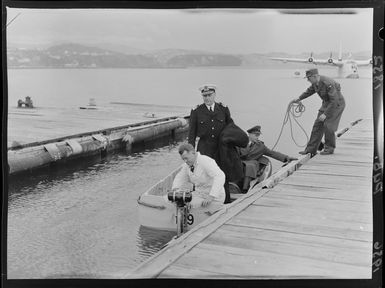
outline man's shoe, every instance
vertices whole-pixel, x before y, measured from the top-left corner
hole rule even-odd
[[[315,156],[317,153],[318,152],[312,152],[314,153],[305,150],[303,151],[301,151],[298,153],[302,155],[311,154],[311,157]]]
[[[324,150],[319,153],[322,155],[329,155],[334,153],[334,151],[332,150]]]

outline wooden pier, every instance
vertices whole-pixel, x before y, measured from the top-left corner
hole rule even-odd
[[[372,270],[372,240],[373,236],[372,195],[373,135],[372,120],[367,119],[360,122],[351,128],[337,140],[337,148],[334,155],[317,155],[312,158],[307,155],[288,165],[285,171],[272,176],[282,181],[268,179],[265,183],[261,183],[246,194],[182,236],[172,241],[162,250],[125,276],[124,278],[151,278],[272,279],[370,279]]]

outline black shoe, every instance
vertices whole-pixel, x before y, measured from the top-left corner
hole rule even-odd
[[[298,153],[302,155],[311,154],[311,157],[315,156],[317,153],[318,152],[312,152],[314,153],[310,152],[309,152],[305,150],[303,151],[301,151]]]

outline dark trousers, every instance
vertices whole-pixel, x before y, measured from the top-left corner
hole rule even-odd
[[[336,146],[336,139],[335,132],[337,129],[344,107],[341,108],[334,116],[332,120],[327,119],[323,121],[318,120],[318,118],[323,112],[321,111],[318,113],[317,118],[314,123],[309,141],[306,148],[306,152],[315,154],[321,142],[323,136],[325,135],[325,149],[334,150]]]
[[[227,178],[227,176],[225,182],[224,187],[226,195],[225,199],[224,204],[231,203],[230,196],[229,186],[229,182]]]

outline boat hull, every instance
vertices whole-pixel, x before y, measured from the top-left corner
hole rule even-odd
[[[145,194],[147,195],[142,195],[138,201],[139,216],[140,224],[145,227],[159,230],[172,231],[176,232],[177,228],[177,221],[176,217],[177,211],[176,205],[172,203],[167,203],[162,196],[157,196],[151,195]],[[212,215],[209,208],[209,206],[205,208],[198,208],[190,209],[187,218],[187,224],[188,230],[194,227],[198,224],[202,222]]]
[[[173,180],[175,176],[179,171],[180,167],[175,170],[165,178],[161,180],[138,198],[138,211],[140,223],[142,226],[157,230],[176,231],[177,229],[177,218],[176,220],[177,209],[175,204],[167,200],[167,192],[171,189]],[[223,207],[222,203],[219,207],[213,202],[206,207],[202,207],[189,209],[189,213],[187,217],[187,230],[191,229],[200,223],[204,221],[218,210]],[[271,162],[267,159],[268,163],[259,177],[251,183],[251,188],[271,175]],[[239,194],[238,197],[231,197],[234,199],[245,194]]]

